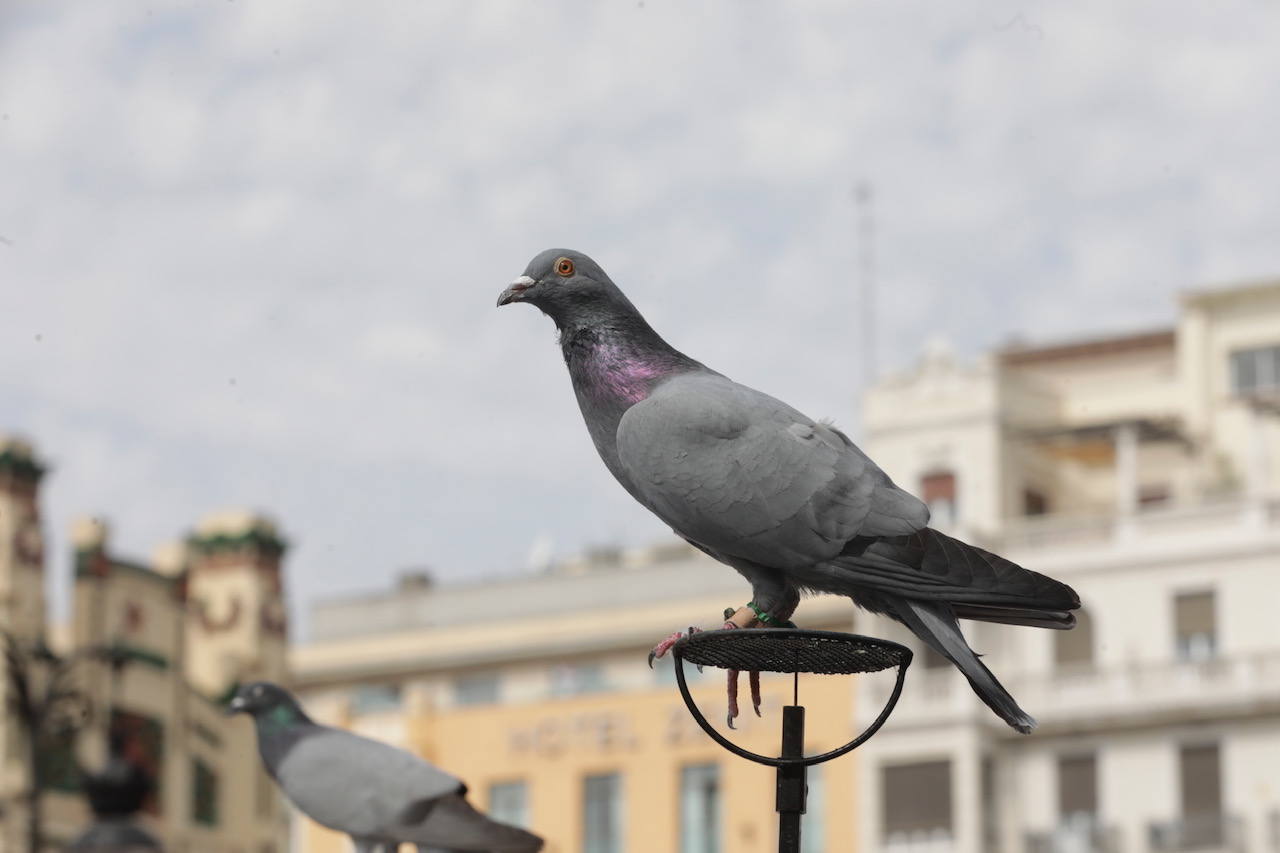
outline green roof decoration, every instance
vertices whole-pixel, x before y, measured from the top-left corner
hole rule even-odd
[[[8,473],[19,479],[38,481],[46,473],[47,468],[39,463],[30,455],[14,447],[8,447],[0,448],[0,474]]]
[[[288,544],[284,539],[273,532],[262,527],[254,526],[240,533],[193,534],[187,541],[192,550],[198,553],[207,554],[253,548],[274,557],[282,556]]]

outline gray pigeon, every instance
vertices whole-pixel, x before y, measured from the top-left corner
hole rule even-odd
[[[969,647],[958,625],[957,618],[1059,629],[1072,628],[1080,599],[1070,587],[928,527],[929,513],[924,503],[901,489],[844,434],[759,391],[740,385],[680,352],[663,340],[594,260],[576,251],[552,249],[541,252],[499,296],[498,305],[527,301],[552,318],[586,426],[605,465],[628,492],[694,546],[739,571],[751,583],[753,600],[725,623],[725,627],[787,625],[803,591],[845,595],[864,609],[898,620],[961,670],[984,702],[1014,729],[1026,733],[1036,726]],[[735,676],[730,678],[730,723],[736,713]],[[674,634],[654,650],[660,657],[679,634]],[[758,687],[753,683],[753,700],[759,709]]]
[[[475,810],[465,799],[466,787],[461,781],[406,751],[342,730],[313,723],[289,692],[273,683],[259,682],[241,687],[229,704],[228,713],[249,713],[253,718],[258,738],[259,752],[267,771],[298,809],[323,826],[351,835],[357,853],[390,853],[402,843],[415,844],[422,853],[485,851],[492,853],[534,853],[542,848],[542,840],[531,833],[492,820]]]

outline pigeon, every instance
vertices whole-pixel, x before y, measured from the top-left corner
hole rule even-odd
[[[274,683],[258,682],[242,686],[228,704],[227,714],[248,713],[256,728],[259,751],[266,770],[293,804],[314,821],[351,836],[356,853],[392,853],[402,842],[416,845],[420,853],[450,853],[466,851],[493,853],[535,853],[543,847],[542,840],[529,832],[491,820],[473,808],[465,798],[465,783],[406,751],[352,733],[314,723],[290,693]]]
[[[991,710],[1018,732],[1028,733],[1036,726],[969,646],[956,620],[963,619],[1058,629],[1072,628],[1080,599],[1069,586],[929,527],[928,506],[898,486],[838,428],[805,415],[778,399],[735,382],[667,344],[596,262],[578,251],[551,248],[538,254],[498,298],[498,306],[521,302],[535,306],[554,321],[572,385],[589,434],[606,467],[629,494],[693,546],[738,571],[751,584],[752,601],[727,615],[724,628],[786,627],[804,592],[848,596],[858,607],[897,620],[959,669]],[[737,714],[736,673],[729,673],[729,724]],[[650,660],[665,653],[682,634],[677,631],[653,649]],[[759,681],[752,678],[752,701],[759,714]]]

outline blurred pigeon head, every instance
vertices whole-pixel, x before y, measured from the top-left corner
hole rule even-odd
[[[282,687],[270,682],[255,682],[241,686],[229,703],[226,710],[228,714],[247,713],[255,717],[281,707],[294,711],[300,711],[298,704],[292,695]]]

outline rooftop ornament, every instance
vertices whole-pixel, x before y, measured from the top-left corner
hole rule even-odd
[[[900,695],[913,652],[900,644],[858,635],[826,631],[773,628],[699,632],[679,640],[672,648],[678,685],[683,699],[695,721],[718,744],[740,757],[777,769],[776,810],[779,815],[779,853],[796,853],[800,850],[801,820],[806,808],[806,768],[845,755],[868,740],[885,724]],[[746,750],[729,740],[707,721],[690,694],[683,669],[685,659],[699,667],[709,666],[730,670],[794,674],[793,704],[783,707],[780,756],[765,756]],[[896,667],[896,683],[882,712],[865,730],[843,746],[815,756],[803,755],[805,708],[799,704],[798,674],[847,675],[879,672]]]

